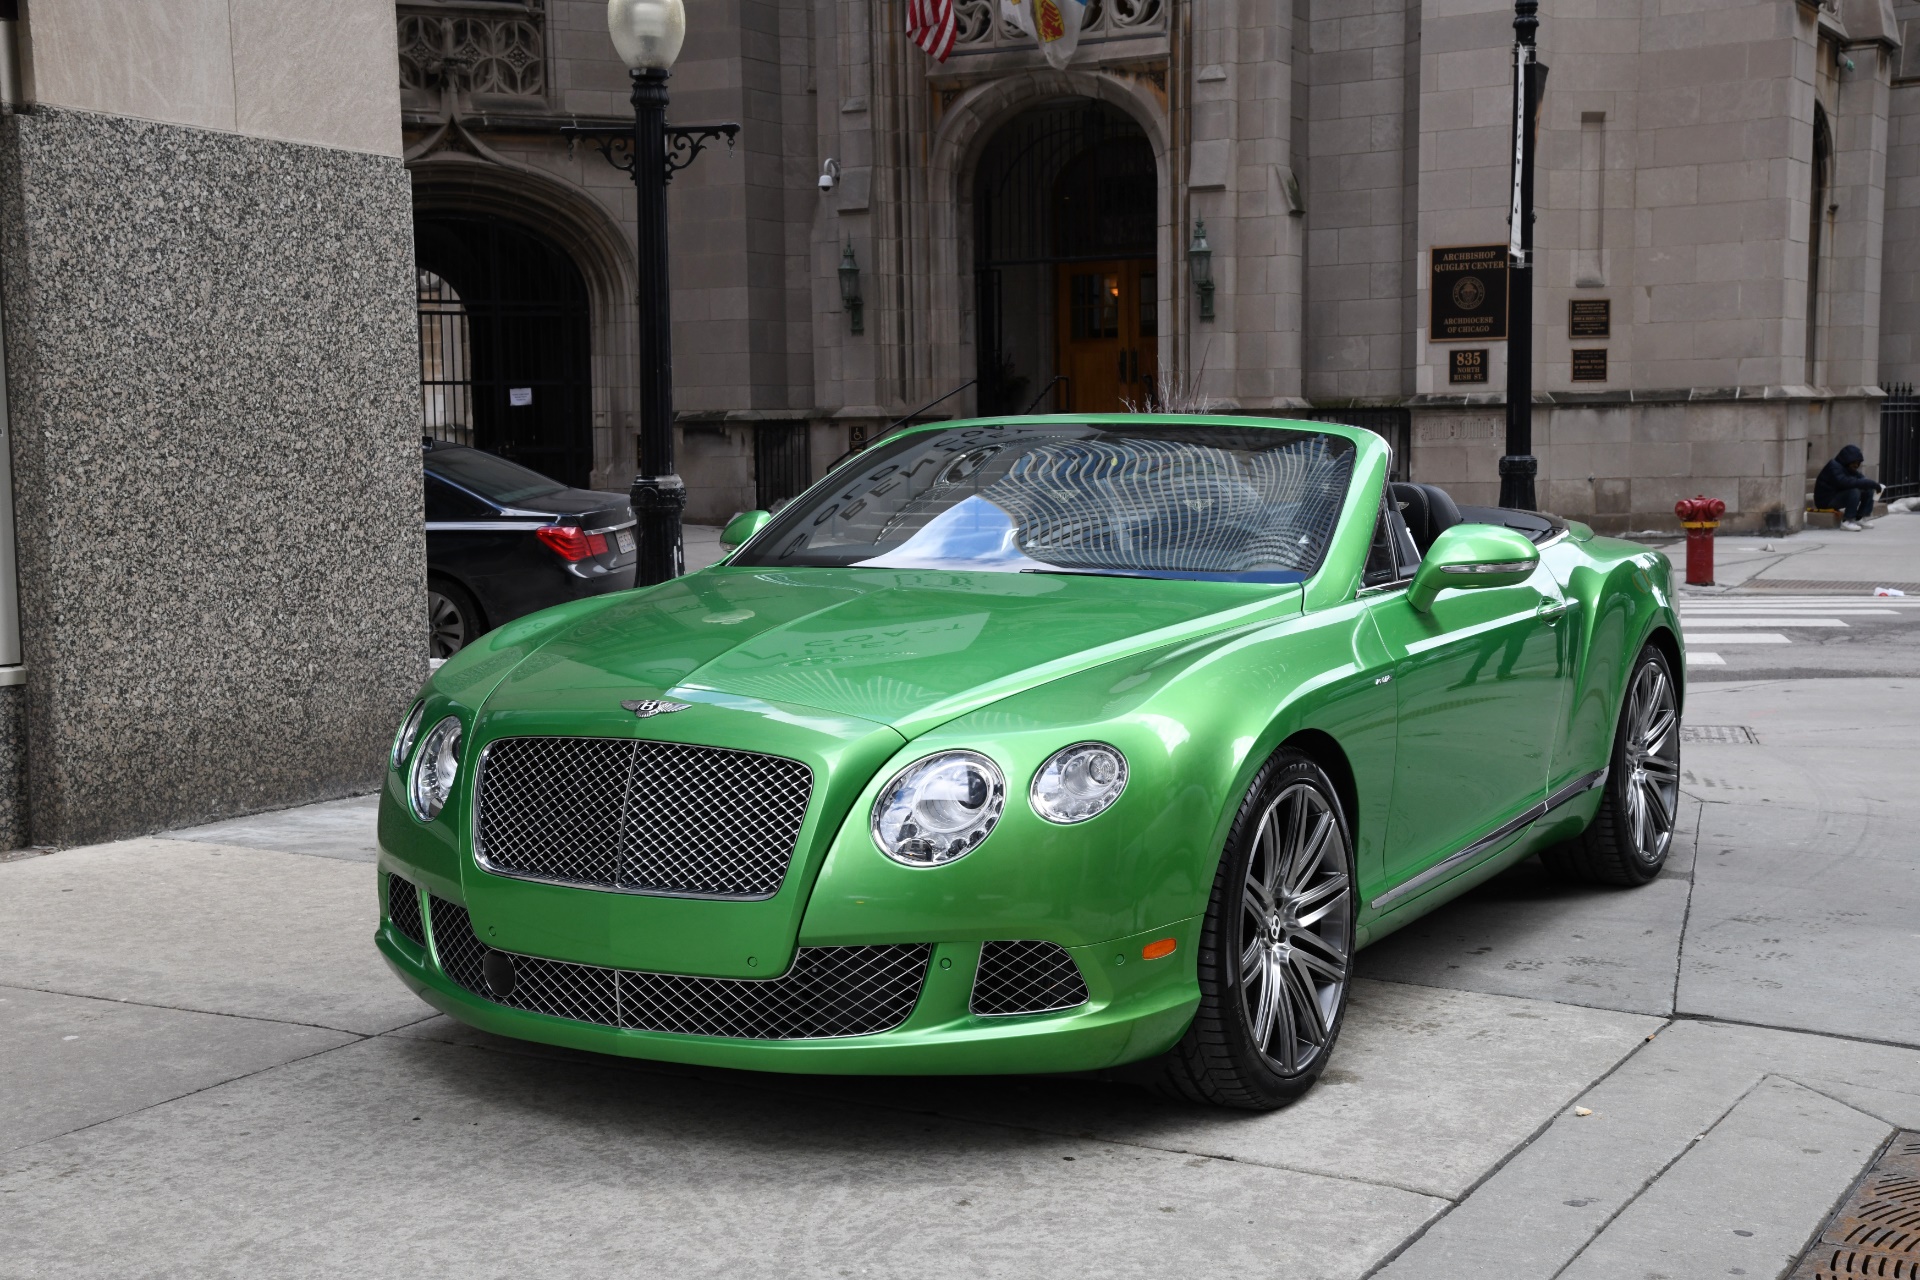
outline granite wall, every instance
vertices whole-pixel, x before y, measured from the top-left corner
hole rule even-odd
[[[26,765],[25,690],[21,685],[0,686],[0,852],[21,848],[29,844],[29,828],[25,799],[24,778]]]
[[[33,844],[77,844],[370,789],[394,723],[425,673],[409,180],[397,158],[44,107],[0,121],[0,286],[4,294],[27,700],[27,796]]]

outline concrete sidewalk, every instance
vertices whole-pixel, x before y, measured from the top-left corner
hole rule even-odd
[[[654,1066],[499,1040],[433,1015],[384,970],[370,943],[376,911],[365,800],[0,864],[0,1277],[677,1275],[1110,1277],[1164,1269],[1196,1277],[1780,1276],[1890,1132],[1920,1125],[1920,857],[1911,834],[1919,817],[1920,713],[1910,690],[1871,679],[1717,684],[1692,691],[1689,723],[1756,726],[1756,744],[1688,744],[1684,841],[1660,880],[1633,892],[1558,885],[1528,863],[1363,954],[1349,1022],[1327,1077],[1299,1106],[1261,1117],[1178,1106],[1119,1085],[1079,1079],[818,1079]],[[1841,726],[1872,713],[1881,725],[1865,754]]]
[[[1715,587],[1708,588],[1685,587],[1688,594],[1758,594],[1771,591],[1804,594],[1870,595],[1876,586],[1890,586],[1920,597],[1920,512],[1880,516],[1858,534],[1837,529],[1810,529],[1784,537],[1718,537],[1715,546]],[[1679,541],[1661,545],[1679,570],[1684,566],[1685,542]]]

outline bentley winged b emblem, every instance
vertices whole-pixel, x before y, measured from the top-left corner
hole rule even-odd
[[[637,718],[644,719],[657,715],[673,713],[686,710],[691,705],[667,700],[648,699],[644,700],[626,700],[621,703],[622,708],[632,712]]]

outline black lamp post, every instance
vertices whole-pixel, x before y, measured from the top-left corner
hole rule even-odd
[[[631,173],[636,189],[640,413],[638,472],[630,490],[641,535],[637,582],[647,586],[678,576],[684,568],[681,521],[686,495],[674,461],[671,327],[666,186],[674,172],[689,165],[707,141],[724,136],[731,148],[739,125],[670,126],[665,123],[668,78],[685,36],[683,0],[609,0],[607,25],[616,50],[630,69],[635,122],[632,128],[567,128],[562,135],[595,141],[610,162]]]
[[[1534,182],[1537,110],[1548,69],[1535,60],[1538,0],[1515,0],[1515,62],[1512,178],[1510,207],[1509,322],[1506,411],[1506,454],[1499,461],[1501,506],[1529,510],[1537,509],[1536,484],[1537,460],[1532,451],[1532,342]]]

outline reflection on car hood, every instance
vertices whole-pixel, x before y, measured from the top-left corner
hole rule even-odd
[[[660,696],[674,689],[703,690],[820,709],[895,726],[909,736],[980,705],[1090,665],[1219,629],[1284,617],[1300,611],[1300,588],[1285,585],[884,569],[734,569],[720,568],[617,598],[556,636],[501,683],[488,700],[488,711],[578,705],[603,688],[611,699]]]

